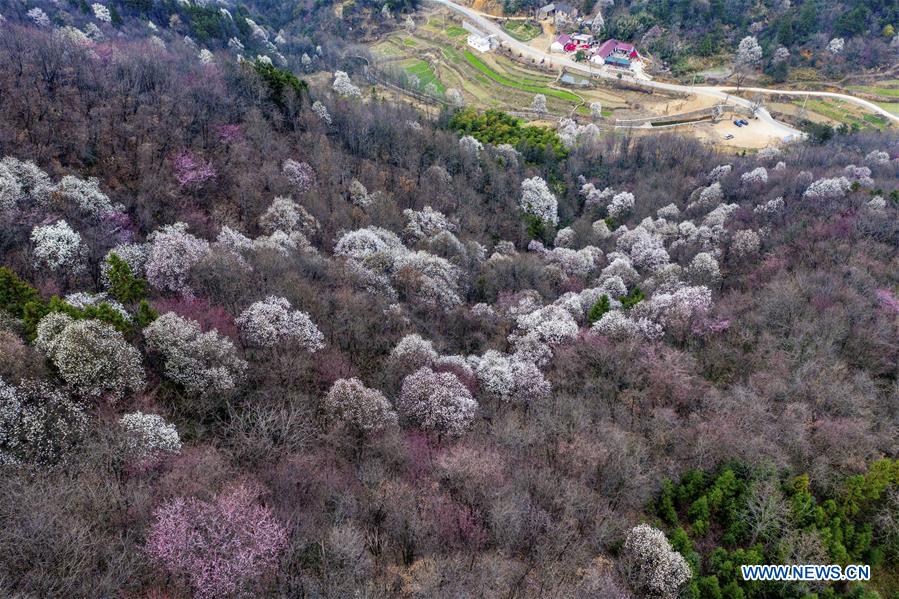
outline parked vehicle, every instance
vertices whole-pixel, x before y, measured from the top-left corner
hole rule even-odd
[[[734,138],[734,135],[732,134],[728,134],[724,136],[725,141],[726,140],[730,140]]]
[[[736,120],[732,122],[738,127],[742,127],[743,125],[741,121],[742,120]]]

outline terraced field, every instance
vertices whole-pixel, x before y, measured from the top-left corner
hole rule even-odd
[[[886,118],[880,115],[872,114],[840,100],[828,99],[815,99],[801,100],[797,99],[792,103],[797,106],[804,106],[809,113],[815,113],[824,117],[837,124],[843,124],[863,130],[868,129],[882,130],[891,125]]]
[[[513,20],[509,20],[503,24],[503,29],[516,39],[525,42],[532,40],[542,34],[542,29],[538,24],[527,21]]]
[[[483,54],[475,51],[466,45],[466,32],[457,22],[434,15],[414,32],[399,32],[371,46],[375,55],[387,59],[382,68],[417,77],[421,92],[432,83],[441,94],[451,87],[462,91],[467,104],[485,108],[498,108],[508,111],[528,109],[536,94],[543,94],[547,99],[548,110],[555,115],[570,114],[574,111],[589,116],[589,103],[595,101],[602,102],[604,116],[611,116],[614,110],[628,107],[627,99],[616,91],[606,88],[584,89],[566,88],[556,82],[556,75],[529,68],[495,52]]]

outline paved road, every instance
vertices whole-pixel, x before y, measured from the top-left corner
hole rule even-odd
[[[773,118],[764,107],[755,107],[751,101],[733,95],[736,87],[690,86],[640,79],[615,71],[587,67],[564,56],[548,53],[517,40],[504,31],[496,22],[481,13],[469,7],[457,4],[451,0],[428,0],[447,7],[463,15],[487,33],[493,34],[505,45],[524,56],[540,61],[544,61],[596,77],[618,79],[641,86],[678,93],[687,93],[714,98],[755,110],[756,117],[767,124],[783,141],[791,141],[805,137],[802,132]],[[849,95],[826,92],[809,92],[760,88],[741,88],[742,91],[767,94],[800,95],[837,98],[866,108],[884,116],[899,124],[899,117],[870,102]]]

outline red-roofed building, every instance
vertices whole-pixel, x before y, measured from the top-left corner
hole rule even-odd
[[[634,46],[628,43],[619,41],[615,39],[609,39],[599,46],[596,52],[596,56],[600,57],[604,63],[616,66],[630,67],[632,61],[640,59],[639,55]]]

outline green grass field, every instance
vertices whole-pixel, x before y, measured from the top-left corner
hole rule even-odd
[[[519,82],[496,72],[487,65],[478,57],[471,52],[467,50],[464,53],[465,60],[480,71],[487,77],[493,81],[502,85],[531,93],[541,94],[567,101],[576,102],[580,102],[580,97],[570,92],[563,90],[558,90],[542,86],[524,83]]]
[[[899,98],[899,88],[894,88],[874,86],[848,86],[850,90],[860,91],[878,96]]]
[[[510,20],[503,25],[503,29],[514,38],[520,41],[525,42],[529,41],[541,35],[542,31],[541,27],[528,21]]]
[[[899,102],[895,103],[880,102],[876,102],[877,105],[891,113],[899,116]]]
[[[837,100],[809,100],[805,104],[808,111],[820,114],[834,121],[851,126],[855,125],[861,129],[876,129],[881,130],[889,126],[889,122],[885,117],[868,113],[860,113],[851,108],[844,102]],[[802,106],[804,101],[796,100],[794,104]]]
[[[445,33],[448,37],[452,38],[462,36],[467,34],[466,30],[461,27],[453,25],[446,28]]]
[[[446,88],[442,82],[437,78],[427,62],[422,60],[419,60],[404,66],[406,72],[418,78],[422,90],[426,88],[429,84],[433,84],[440,93],[444,93]]]

